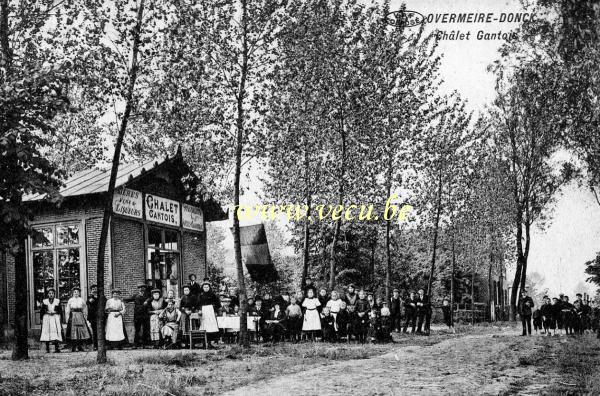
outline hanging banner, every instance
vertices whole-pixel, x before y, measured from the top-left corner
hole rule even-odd
[[[179,202],[165,198],[156,196],[150,194],[146,194],[145,199],[145,210],[146,220],[169,225],[176,226],[180,226],[180,206]]]
[[[278,280],[279,276],[271,258],[265,229],[263,224],[255,224],[257,225],[243,226],[240,227],[240,241],[242,253],[242,262],[245,265],[252,280],[262,284],[272,282]]]
[[[182,218],[183,228],[198,231],[204,231],[204,218],[203,213],[201,209],[187,204],[182,204]]]
[[[132,217],[140,219],[142,218],[142,194],[141,192],[125,188],[120,188],[115,190],[113,198],[113,213],[120,215]]]

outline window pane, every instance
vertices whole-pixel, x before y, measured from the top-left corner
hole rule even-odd
[[[149,246],[147,247],[161,248],[162,246],[162,234],[161,230],[153,227],[148,227],[148,242]]]
[[[79,244],[78,225],[60,225],[56,227],[57,233],[57,245],[75,245]]]
[[[73,287],[80,287],[80,259],[78,247],[73,249],[64,249],[58,250],[58,288],[59,286],[58,296],[61,300],[66,301],[69,299],[71,291]]]
[[[176,297],[179,297],[179,254],[175,253],[169,253],[152,249],[148,249],[148,261],[146,265],[146,271],[147,281],[151,281],[152,286],[162,290],[162,295],[166,297],[169,290],[173,290]]]
[[[54,287],[54,274],[53,251],[37,251],[33,253],[33,274],[35,309],[39,309],[48,289]]]
[[[165,249],[170,250],[178,250],[178,233],[177,231],[165,230]]]
[[[41,227],[35,229],[33,235],[33,248],[44,247],[52,247],[54,238],[53,237],[53,227]]]

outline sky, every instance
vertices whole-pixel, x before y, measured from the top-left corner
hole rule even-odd
[[[498,57],[498,48],[503,43],[502,39],[478,39],[477,34],[509,33],[517,27],[517,23],[509,23],[507,19],[516,17],[524,12],[519,0],[405,0],[406,9],[418,12],[433,21],[427,24],[427,28],[444,30],[447,34],[464,35],[462,40],[442,40],[438,48],[443,55],[440,72],[444,80],[443,89],[448,92],[456,90],[467,100],[471,109],[477,113],[494,99],[494,76],[485,69]],[[576,292],[593,293],[594,287],[585,283],[584,263],[593,258],[600,249],[600,207],[587,187],[572,183],[562,190],[554,207],[552,222],[544,231],[533,225],[528,273],[538,272],[545,281],[539,288],[548,288],[550,295],[557,295],[560,291],[572,296]],[[465,13],[483,14],[490,23],[443,23],[444,14]],[[255,181],[260,169],[250,169],[252,190],[242,197],[241,203],[252,204],[259,202],[260,185]],[[392,1],[391,10],[399,9],[402,1]],[[231,233],[227,232],[226,246],[233,246]],[[510,262],[507,269],[510,277],[514,264]],[[228,255],[233,262],[232,250],[228,250]],[[446,15],[448,21],[452,16]]]

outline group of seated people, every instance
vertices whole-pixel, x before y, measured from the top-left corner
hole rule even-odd
[[[294,293],[285,293],[272,298],[269,292],[247,299],[247,312],[250,332],[255,341],[275,342],[287,340],[297,342],[301,340],[376,342],[388,342],[392,340],[391,332],[399,328],[398,319],[387,302],[365,290],[356,291],[353,285],[348,285],[346,293],[341,294],[334,290],[329,293],[324,288],[317,292],[311,284]],[[106,316],[105,339],[110,347],[122,348],[128,344],[128,336],[124,325],[125,303],[133,303],[133,317],[135,333],[133,343],[134,348],[154,347],[163,348],[189,347],[191,329],[206,331],[207,339],[206,347],[214,347],[215,341],[234,342],[239,334],[239,322],[230,328],[219,326],[220,317],[234,317],[240,315],[240,303],[234,288],[222,290],[216,294],[207,278],[202,284],[197,283],[195,275],[189,275],[190,282],[182,288],[183,292],[179,299],[171,289],[165,293],[159,288],[149,290],[146,284],[139,284],[137,294],[122,299],[120,291],[113,290],[104,310]],[[58,343],[65,340],[72,345],[72,350],[83,350],[83,345],[92,340],[97,349],[96,323],[97,301],[96,290],[93,286],[86,301],[79,296],[80,290],[73,290],[73,296],[66,305],[67,334],[64,338],[60,320],[60,304],[50,289],[42,305],[42,334],[40,341],[45,342],[49,353],[50,344],[54,343],[58,352]]]

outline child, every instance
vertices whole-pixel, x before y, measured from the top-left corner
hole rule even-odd
[[[321,288],[319,292],[318,299],[320,303],[320,308],[319,306],[318,310],[321,314],[323,308],[324,308],[329,300],[329,297],[326,289],[325,288]]]
[[[168,298],[167,302],[167,306],[161,313],[159,317],[164,324],[161,328],[161,334],[164,341],[163,344],[163,348],[165,349],[169,348],[177,343],[177,337],[179,329],[179,325],[181,317],[181,312],[176,308],[176,304],[174,300]]]
[[[307,296],[303,302],[301,306],[305,308],[304,321],[303,319],[302,331],[307,335],[310,333],[312,339],[314,342],[315,331],[321,331],[321,326],[319,314],[317,310],[320,306],[320,302],[314,295],[314,290],[311,288],[307,290]]]
[[[302,326],[302,310],[297,301],[296,297],[291,297],[290,303],[286,309],[287,327],[289,332],[290,340],[296,342],[300,340],[300,333]]]
[[[72,289],[72,296],[68,301],[65,307],[65,314],[68,319],[67,332],[67,339],[70,340],[72,347],[72,352],[79,351],[84,351],[83,347],[83,343],[91,340],[91,331],[87,323],[87,302],[80,297],[80,288],[76,287]]]
[[[225,297],[221,299],[221,306],[218,310],[218,316],[225,316],[233,314],[233,308],[230,306],[231,300],[229,297]]]
[[[358,316],[356,312],[356,305],[347,305],[348,316],[347,333],[347,338],[349,342],[354,336],[354,340],[358,340],[358,330],[360,321]]]
[[[350,322],[350,318],[349,313],[347,309],[347,305],[345,301],[341,300],[340,307],[339,311],[335,317],[335,324],[337,332],[337,338],[341,340],[343,338],[348,337],[348,327]]]
[[[323,309],[321,316],[322,338],[322,342],[331,342],[335,341],[336,336],[335,323],[335,319],[331,313],[329,307],[325,306]]]
[[[548,296],[543,296],[543,302],[540,308],[540,312],[544,331],[544,334],[551,335],[551,330],[553,330],[553,326],[555,328],[552,323],[552,306],[550,300]]]
[[[358,299],[356,302],[355,309],[357,317],[355,331],[359,342],[364,343],[366,339],[369,326],[369,314],[368,314],[371,309],[369,302],[366,298],[365,291],[361,289],[358,294]]]
[[[59,299],[55,299],[55,290],[52,288],[47,290],[47,298],[43,300],[40,310],[40,315],[42,319],[42,329],[40,341],[46,343],[46,352],[50,353],[50,342],[54,344],[55,353],[60,353],[59,342],[63,342],[62,331],[62,327],[60,317],[61,307]]]
[[[388,306],[387,302],[382,302],[382,307],[380,313],[381,329],[380,336],[378,341],[383,342],[393,342],[392,338],[391,333],[393,329],[393,321],[390,310]]]
[[[367,341],[371,343],[377,341],[378,338],[381,331],[381,324],[378,311],[374,308],[369,311],[368,316],[369,320],[368,324],[367,337]]]
[[[125,305],[121,299],[119,290],[112,290],[112,298],[106,301],[105,312],[107,314],[106,329],[106,340],[108,341],[111,348],[116,346],[120,349],[122,349],[123,345],[126,341],[123,318],[125,311]]]
[[[538,330],[543,331],[541,310],[539,309],[535,309],[532,315],[534,329],[537,335]]]
[[[331,298],[328,302],[327,300],[326,306],[329,308],[330,312],[334,319],[335,322],[340,309],[341,305],[344,302],[340,299],[339,298],[339,294],[335,290],[331,292]],[[339,330],[338,326],[337,328],[337,323],[335,323],[334,322],[336,334]]]

